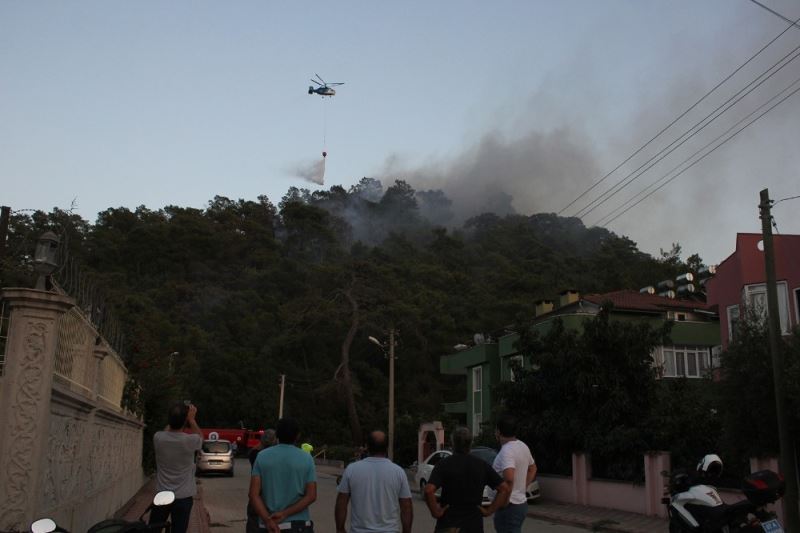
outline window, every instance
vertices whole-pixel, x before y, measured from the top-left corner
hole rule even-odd
[[[447,457],[451,454],[443,452],[442,452],[437,452],[430,457],[428,461],[428,464],[432,466],[436,465],[437,463],[446,457]]]
[[[674,346],[662,346],[663,366],[663,377],[682,377],[697,378],[704,377],[708,371],[710,366],[710,352],[708,347],[702,346],[696,346],[674,345]]]
[[[795,302],[795,325],[800,326],[800,288],[794,288]]]
[[[728,333],[728,340],[733,341],[737,334],[738,330],[740,313],[740,309],[738,304],[727,307]]]
[[[767,298],[766,284],[756,284],[745,286],[742,300],[746,307],[753,310],[759,315],[765,318],[767,314],[768,305]],[[778,306],[781,330],[782,334],[789,334],[791,329],[789,324],[788,301],[788,291],[786,282],[778,282],[777,286]]]
[[[523,355],[514,355],[509,357],[504,358],[505,363],[507,368],[507,374],[510,381],[515,382],[517,376],[514,369],[517,368],[523,368]]]
[[[472,369],[472,389],[473,423],[472,431],[474,435],[480,434],[482,419],[482,366],[477,366]]]

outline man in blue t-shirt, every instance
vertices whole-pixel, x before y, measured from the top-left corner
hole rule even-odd
[[[367,442],[368,457],[347,466],[338,485],[338,493],[335,508],[336,533],[345,533],[348,503],[352,509],[349,533],[410,533],[413,519],[413,510],[408,480],[404,470],[387,458],[387,437],[382,431],[373,431],[369,436]]]
[[[317,498],[317,490],[315,469],[313,457],[295,446],[300,433],[298,423],[292,418],[283,418],[277,422],[276,435],[279,443],[259,453],[253,466],[249,492],[251,505],[259,517],[259,530],[274,533],[313,533],[313,527],[308,508]]]

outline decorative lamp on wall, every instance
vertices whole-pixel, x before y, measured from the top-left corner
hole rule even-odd
[[[38,239],[34,256],[34,269],[39,275],[37,279],[36,286],[36,290],[46,290],[46,279],[58,268],[57,253],[60,240],[57,235],[49,230]]]

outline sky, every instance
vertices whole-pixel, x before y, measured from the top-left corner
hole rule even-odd
[[[305,179],[326,150],[324,186],[354,184],[365,175],[388,184],[403,178],[418,189],[443,188],[463,218],[483,211],[576,214],[599,193],[633,172],[751,82],[800,44],[800,30],[749,0],[497,0],[296,2],[254,1],[1,1],[0,6],[0,202],[15,210],[71,208],[90,221],[108,207],[204,206],[216,195],[253,200],[265,193],[276,205],[290,186],[319,188]],[[759,232],[758,191],[767,187],[773,199],[800,195],[800,93],[789,98],[654,194],[609,223],[616,207],[675,168],[735,124],[800,78],[800,58],[787,65],[615,195],[581,218],[587,226],[601,223],[653,255],[680,242],[685,254],[698,253],[711,264],[733,253],[736,232]],[[689,113],[571,207],[566,206],[632,154],[786,28],[787,32]],[[774,214],[779,232],[800,234],[799,199],[776,204]],[[330,82],[345,82],[331,99],[306,92],[315,72]],[[792,21],[800,17],[798,0],[760,0]]]

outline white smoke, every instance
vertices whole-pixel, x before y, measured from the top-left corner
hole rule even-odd
[[[292,174],[306,181],[320,185],[324,185],[325,167],[325,157],[322,157],[320,160],[304,162],[296,165],[294,169],[291,170]]]

